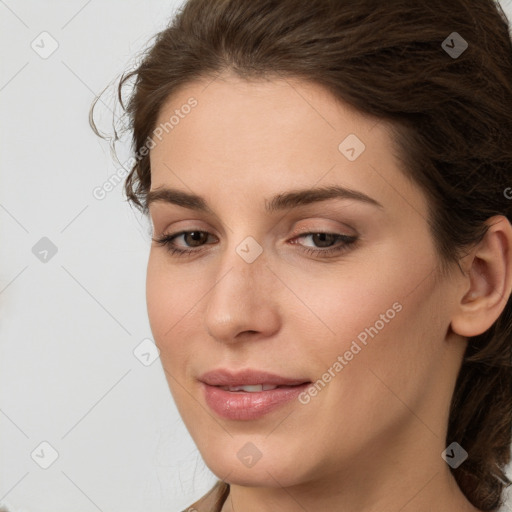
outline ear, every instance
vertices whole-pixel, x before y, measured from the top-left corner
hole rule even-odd
[[[476,336],[483,333],[491,327],[501,314],[506,305],[512,290],[512,226],[505,216],[499,215],[488,219],[486,223],[489,227],[484,239],[466,255],[461,262],[465,275],[463,279],[463,290],[451,322],[452,330],[459,335],[467,337]]]

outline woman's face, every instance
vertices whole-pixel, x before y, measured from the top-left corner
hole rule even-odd
[[[441,278],[433,241],[427,225],[427,198],[399,169],[386,123],[371,119],[338,102],[321,87],[292,79],[249,82],[229,76],[188,85],[168,101],[159,114],[157,135],[150,153],[152,175],[150,213],[156,238],[175,235],[166,246],[152,243],[147,272],[147,303],[151,327],[173,397],[187,427],[208,466],[223,480],[242,485],[289,486],[329,477],[364,475],[369,483],[381,460],[412,472],[420,460],[423,468],[440,466],[451,395],[464,348],[464,341],[449,330],[455,291],[448,278]],[[236,389],[221,386],[261,385],[268,386]],[[173,256],[170,248],[192,252]]]

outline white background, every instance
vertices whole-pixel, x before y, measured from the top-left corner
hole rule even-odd
[[[108,145],[93,134],[88,125],[88,111],[93,97],[132,63],[135,55],[167,21],[181,1],[90,0],[0,1],[0,37],[2,56],[0,63],[0,132],[2,147],[0,155],[0,224],[1,228],[0,261],[0,498],[16,512],[180,511],[208,490],[216,479],[204,465],[175,408],[159,360],[146,367],[132,352],[144,339],[151,338],[145,303],[145,274],[149,244],[149,223],[126,204],[120,184],[101,201],[91,193],[119,168],[109,154]],[[45,236],[57,247],[57,253],[43,264],[31,250]],[[45,60],[30,46],[34,40],[39,52],[50,51],[53,39],[59,44],[57,50]],[[39,443],[47,441],[60,456],[47,470],[39,466],[51,461],[51,449]],[[502,4],[512,19],[512,2],[504,0]]]

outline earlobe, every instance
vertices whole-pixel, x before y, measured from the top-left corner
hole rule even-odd
[[[500,316],[506,305],[512,290],[512,226],[506,217],[500,215],[488,219],[487,223],[489,227],[484,239],[466,256],[467,260],[465,280],[465,291],[460,298],[457,310],[451,321],[452,330],[461,336],[472,337],[483,333],[489,329]]]

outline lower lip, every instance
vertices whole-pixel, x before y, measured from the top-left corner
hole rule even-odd
[[[233,392],[224,390],[219,387],[209,385],[201,383],[204,390],[206,403],[215,413],[221,417],[232,420],[253,420],[263,416],[298,397],[301,393],[311,385],[311,383],[306,383],[301,385],[289,387],[277,388],[270,390],[258,392],[245,392],[241,391]]]

